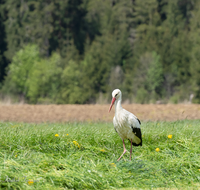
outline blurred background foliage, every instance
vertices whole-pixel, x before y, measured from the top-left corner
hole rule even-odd
[[[200,104],[200,1],[194,0],[83,0],[0,0],[0,89],[1,99],[7,96],[14,97],[15,101],[23,100],[27,103],[56,103],[61,104],[68,103],[72,104],[95,103],[106,103],[110,102],[112,89],[119,88],[123,91],[123,100],[130,103],[165,103],[169,102],[176,103],[187,101]]]

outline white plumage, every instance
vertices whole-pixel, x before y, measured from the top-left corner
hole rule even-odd
[[[140,120],[133,114],[122,108],[121,103],[122,98],[122,94],[120,90],[119,89],[115,89],[112,93],[112,98],[113,96],[109,110],[110,113],[110,109],[111,111],[113,105],[115,104],[115,115],[113,119],[114,128],[121,138],[123,142],[124,151],[118,160],[118,162],[121,158],[126,152],[127,151],[125,147],[124,139],[128,139],[131,141],[130,158],[131,161],[132,148],[132,145],[137,146],[142,146],[142,138],[140,126]]]

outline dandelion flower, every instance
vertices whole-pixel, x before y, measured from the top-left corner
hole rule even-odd
[[[55,137],[59,137],[59,135],[57,134],[55,134]]]
[[[116,164],[114,163],[110,163],[110,164],[112,167],[116,167]]]
[[[15,157],[16,159],[18,155],[15,155]]]
[[[72,143],[76,145],[78,143],[76,141],[72,141],[74,142]]]
[[[73,144],[79,148],[80,148],[80,146],[78,142],[74,141],[73,140]]]
[[[103,149],[100,150],[101,152],[105,152],[105,150]]]
[[[28,182],[29,185],[31,185],[35,182],[33,180],[29,179]]]
[[[171,139],[172,137],[172,135],[168,135],[168,138]]]
[[[67,136],[69,135],[67,134],[66,134]]]
[[[161,150],[158,148],[155,149],[157,153],[158,152]]]

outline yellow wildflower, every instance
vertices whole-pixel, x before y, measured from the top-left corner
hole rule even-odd
[[[69,135],[67,134],[66,134],[67,136]]]
[[[154,149],[158,152],[161,150],[158,148]]]
[[[112,167],[116,167],[116,164],[114,163],[110,163],[110,164]]]
[[[79,148],[80,148],[80,145],[77,143],[79,142],[73,141],[73,144]]]
[[[200,172],[200,169],[198,169],[199,170]]]
[[[74,142],[72,143],[76,145],[78,143],[76,141],[72,141]]]
[[[15,155],[15,157],[16,159],[18,155]]]
[[[105,152],[105,150],[103,149],[100,150],[101,152]]]
[[[57,134],[55,134],[55,137],[59,137],[59,135]]]
[[[35,182],[33,180],[29,179],[28,182],[29,185],[31,185]]]
[[[171,139],[172,137],[172,135],[168,135],[168,138]]]

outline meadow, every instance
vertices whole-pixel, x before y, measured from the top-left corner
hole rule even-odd
[[[117,160],[123,151],[122,141],[114,129],[112,123],[100,122],[84,122],[62,123],[42,123],[38,124],[7,122],[0,122],[0,188],[3,189],[155,189],[200,189],[200,120],[182,120],[184,121],[164,122],[142,122],[141,126],[143,139],[143,147],[133,147],[133,155],[130,162],[128,151],[118,163]],[[128,140],[125,141],[127,150],[130,150],[130,144]]]

